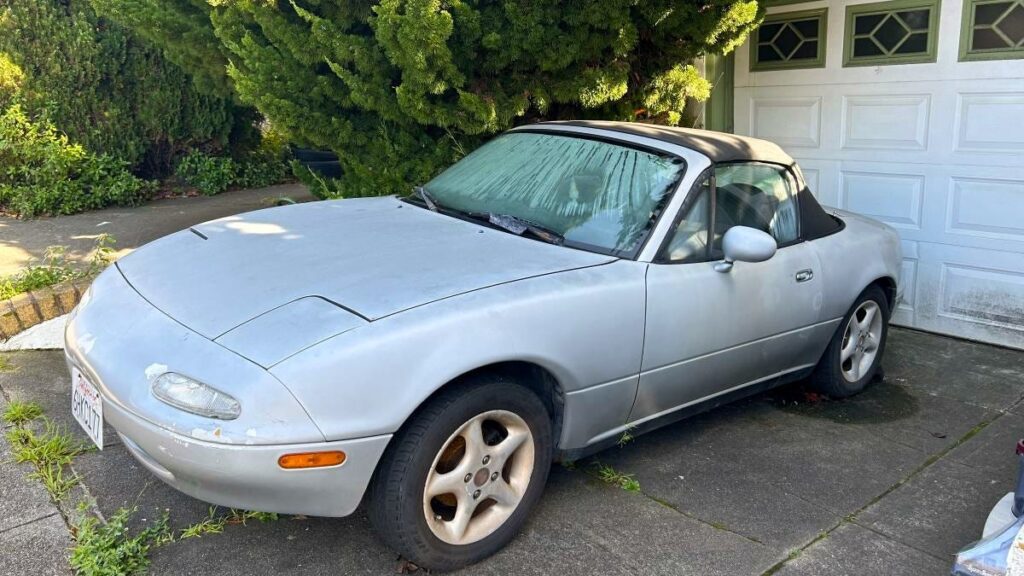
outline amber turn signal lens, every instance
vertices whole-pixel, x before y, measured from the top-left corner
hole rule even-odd
[[[286,469],[296,469],[326,467],[340,465],[345,461],[346,457],[345,453],[341,451],[327,451],[323,452],[318,452],[287,454],[280,457],[278,461],[280,467]]]

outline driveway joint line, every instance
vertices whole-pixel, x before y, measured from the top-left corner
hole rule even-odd
[[[856,519],[851,519],[849,523],[871,532],[888,540],[892,541],[926,555],[934,559],[947,563],[950,559],[946,557],[942,557],[923,549],[912,543],[907,542],[895,536],[866,524],[862,523]]]
[[[59,510],[54,510],[54,511],[39,517],[29,520],[20,523],[10,527],[0,530],[0,535],[23,527],[49,518],[56,515],[60,514]]]
[[[956,448],[965,443],[1006,414],[1006,412],[998,411],[994,417],[980,422],[953,443],[927,459],[903,478],[885,490],[866,504],[842,519],[835,525],[798,548],[794,549],[781,561],[764,572],[760,576],[770,576],[778,571],[790,561],[798,557],[809,548],[818,542],[825,539],[834,531],[844,524],[849,523],[861,526],[857,519],[858,515],[884,498],[945,457]],[[889,539],[901,544],[902,542],[881,534]],[[934,557],[931,553],[927,555]]]

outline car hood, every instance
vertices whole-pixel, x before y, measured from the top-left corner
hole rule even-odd
[[[457,294],[531,277],[607,263],[616,258],[539,242],[436,213],[389,197],[318,202],[268,209],[219,219],[161,238],[119,260],[117,265],[128,282],[150,303],[179,322],[212,340],[268,311],[306,297],[317,297],[370,321]]]

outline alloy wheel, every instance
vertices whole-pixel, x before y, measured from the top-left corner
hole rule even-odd
[[[881,342],[883,327],[883,320],[881,311],[877,303],[872,300],[865,300],[853,313],[845,329],[840,354],[840,364],[843,377],[850,382],[857,382],[870,370],[877,356]]]
[[[499,528],[512,516],[526,492],[534,469],[535,457],[533,435],[525,421],[514,413],[502,410],[492,410],[473,417],[457,429],[446,441],[434,460],[426,479],[423,496],[423,511],[428,527],[437,538],[451,545],[466,545],[483,539]]]

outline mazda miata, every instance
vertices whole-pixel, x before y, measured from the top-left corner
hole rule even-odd
[[[574,460],[613,444],[627,431],[634,435],[745,395],[802,378],[834,398],[861,391],[880,367],[891,312],[899,300],[900,242],[894,229],[868,218],[820,206],[793,159],[773,143],[729,134],[628,123],[572,121],[524,125],[493,139],[405,197],[360,198],[277,207],[207,222],[154,241],[117,262],[96,279],[69,320],[65,335],[75,417],[101,448],[106,425],[148,471],[180,491],[214,504],[281,513],[344,517],[365,500],[371,520],[387,544],[418,566],[441,571],[461,567],[493,554],[513,538],[542,494],[551,462]]]

